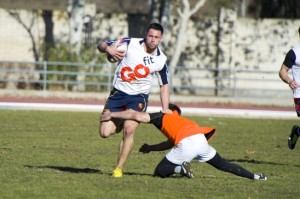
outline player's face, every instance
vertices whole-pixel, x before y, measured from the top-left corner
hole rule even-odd
[[[162,36],[161,31],[153,29],[149,29],[149,30],[146,34],[146,45],[148,49],[152,51],[156,49],[158,46],[162,38]]]

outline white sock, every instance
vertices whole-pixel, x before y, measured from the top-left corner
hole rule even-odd
[[[182,167],[180,166],[176,166],[174,170],[174,173],[178,174],[182,173],[181,172]]]
[[[254,174],[254,179],[257,180],[260,178],[260,175]]]

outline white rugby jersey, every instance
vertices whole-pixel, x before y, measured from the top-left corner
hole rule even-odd
[[[123,45],[127,45],[127,48],[125,56],[122,60],[118,62],[113,82],[113,86],[117,89],[130,95],[143,94],[148,94],[150,91],[152,83],[153,75],[156,74],[158,81],[159,85],[168,84],[168,74],[166,62],[167,58],[163,52],[158,48],[156,54],[152,55],[145,52],[144,47],[144,38],[123,38],[120,43]],[[108,46],[110,43],[108,40]]]
[[[292,69],[293,80],[297,82],[298,85],[300,85],[300,44],[298,44],[289,51],[286,56],[283,64],[289,68]],[[300,98],[300,89],[299,87],[293,91],[293,94],[294,98]]]

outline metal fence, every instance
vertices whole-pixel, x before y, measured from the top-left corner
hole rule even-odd
[[[0,64],[0,89],[15,89],[38,90],[46,91],[53,90],[75,91],[90,92],[100,92],[110,90],[113,74],[113,66],[110,64],[87,64],[79,63],[57,62],[6,62],[2,61]]]
[[[115,68],[115,64],[93,64],[79,63],[57,62],[16,62],[0,61],[0,89],[10,89],[39,90],[45,92],[51,91],[86,92],[108,92],[112,89],[112,84]],[[241,97],[276,97],[291,96],[287,86],[282,83],[278,76],[278,70],[248,70],[226,69],[210,69],[206,67],[191,67],[179,66],[169,74],[171,92],[176,94],[191,95],[214,96]],[[159,92],[159,87],[155,80],[151,92],[154,93]]]

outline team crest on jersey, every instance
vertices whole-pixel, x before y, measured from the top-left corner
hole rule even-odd
[[[143,104],[141,103],[140,104],[139,102],[138,107],[140,110],[143,108]]]

